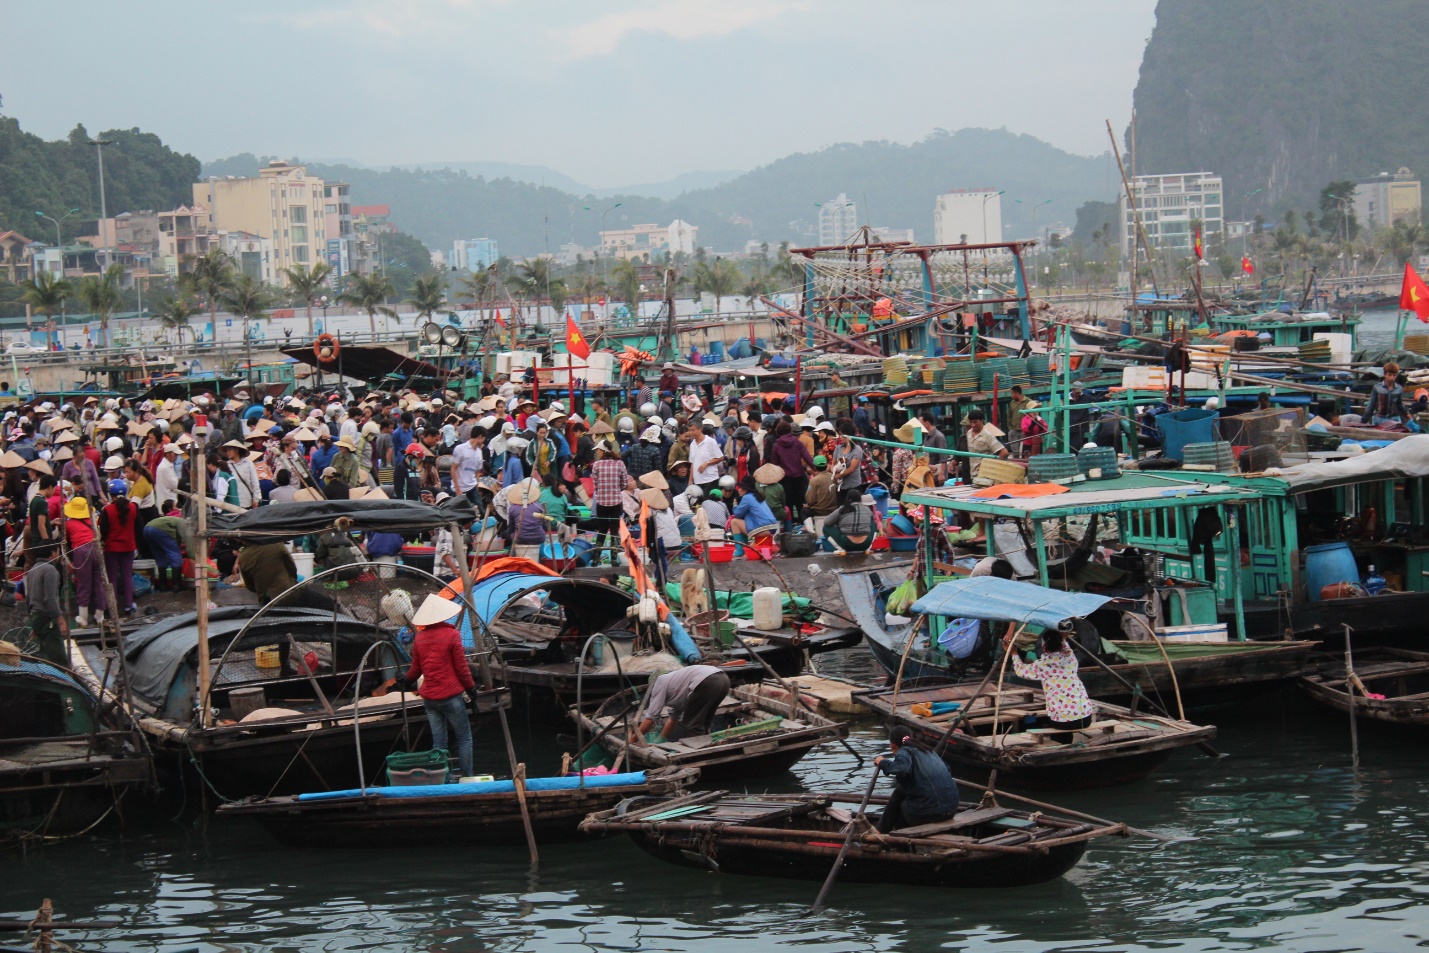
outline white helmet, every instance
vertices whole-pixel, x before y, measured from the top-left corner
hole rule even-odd
[[[736,479],[731,475],[725,475],[720,478],[719,483],[719,487],[726,490],[733,489],[736,485]]]
[[[1220,406],[1220,402],[1218,397],[1212,396],[1205,401],[1204,408],[1207,410],[1217,410]]]
[[[634,422],[629,416],[623,416],[618,420],[617,429],[622,432],[629,433],[634,433]]]
[[[121,449],[124,446],[122,438],[116,436],[106,439],[104,446],[105,451],[112,453]]]
[[[496,422],[496,417],[493,415],[488,415],[481,418],[477,421],[476,426],[484,430],[493,426]]]
[[[685,494],[692,500],[696,500],[700,498],[703,492],[701,488],[698,484],[692,483],[686,487]]]
[[[824,417],[824,411],[819,405],[813,405],[806,410],[806,417],[817,419]]]

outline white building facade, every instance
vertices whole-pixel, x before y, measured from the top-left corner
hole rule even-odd
[[[963,244],[993,244],[1002,242],[1001,190],[985,189],[953,190],[939,195],[935,201],[934,216],[934,243],[940,245]]]
[[[1136,176],[1131,187],[1148,242],[1153,248],[1181,250],[1189,253],[1192,249],[1194,224],[1199,221],[1204,242],[1224,231],[1224,211],[1221,176],[1208,172]],[[1124,193],[1119,200],[1119,220],[1121,224],[1121,245],[1123,256],[1130,257],[1135,239],[1136,221]]]
[[[857,204],[848,199],[845,193],[840,193],[837,197],[823,203],[820,208],[818,219],[818,246],[835,246],[848,241],[854,234],[858,227]]]

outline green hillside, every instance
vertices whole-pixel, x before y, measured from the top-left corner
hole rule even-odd
[[[700,244],[719,250],[741,250],[746,240],[807,242],[810,235],[801,230],[817,220],[817,204],[844,192],[858,204],[860,219],[867,224],[914,229],[918,241],[933,241],[932,209],[936,195],[949,189],[987,187],[1007,190],[1002,203],[1007,238],[1032,235],[1032,204],[1053,199],[1038,212],[1037,223],[1073,222],[1077,207],[1087,200],[1114,196],[1115,176],[1107,157],[1077,157],[1032,137],[999,130],[966,129],[955,133],[940,132],[911,145],[883,142],[848,143],[786,157],[715,187],[686,192],[671,201],[636,195],[577,195],[508,178],[488,179],[458,171],[387,170],[308,164],[314,174],[351,183],[354,204],[389,203],[396,224],[436,248],[447,248],[456,237],[497,237],[505,254],[527,256],[572,241],[587,247],[595,245],[603,211],[606,227],[647,222],[665,224],[678,217],[700,226]],[[206,165],[205,174],[256,175],[260,158],[245,154]]]
[[[35,210],[58,217],[76,207],[81,213],[66,220],[68,241],[79,218],[97,218],[100,210],[96,148],[86,143],[93,137],[81,126],[76,126],[66,139],[48,142],[23,131],[15,119],[0,116],[0,231],[14,229],[32,238],[53,241],[54,225],[36,218]],[[157,136],[135,129],[106,131],[100,135],[114,144],[105,148],[105,189],[109,214],[142,209],[167,210],[192,200],[191,186],[199,174],[200,164],[196,158],[169,150]]]
[[[1406,166],[1423,176],[1429,173],[1429,77],[1423,71],[1425,5],[1419,0],[1375,0],[1370,4],[1333,0],[1161,0],[1135,92],[1137,168],[1142,174],[1211,170],[1224,176],[1228,217],[1244,219],[1312,206],[1320,188],[1332,180],[1364,177]]]

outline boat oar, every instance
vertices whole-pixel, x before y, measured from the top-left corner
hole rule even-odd
[[[1088,650],[1068,634],[1067,641],[1073,646],[1080,649],[1096,663],[1099,667],[1110,675],[1124,687],[1134,694],[1138,691],[1137,686],[1110,667],[1107,663],[1094,653]],[[1218,758],[1224,755],[1207,742],[1198,742],[1197,747],[1208,756]],[[1143,693],[1142,696],[1155,711],[1168,719],[1173,718],[1165,708]]]
[[[811,913],[817,914],[823,909],[825,902],[842,867],[858,827],[859,818],[863,817],[881,772],[879,766],[875,763],[875,767],[856,814],[849,822],[847,834],[833,865],[822,886],[811,909]]]
[[[1003,791],[997,791],[995,796],[1021,802],[1041,809],[1055,812],[1062,815],[1092,822],[1106,826],[1114,826],[1119,823],[1102,818]],[[1126,830],[1132,834],[1168,843],[1174,843],[1195,838],[1173,838],[1142,829],[1126,826]],[[955,781],[960,788],[964,786],[988,793],[992,788],[959,778]]]
[[[526,795],[526,767],[524,763],[519,763],[513,775],[513,782],[523,823],[532,866],[536,867],[539,863],[538,851]]]
[[[756,654],[735,629],[730,633],[751,658],[754,658],[790,697],[790,704],[791,712],[796,707],[803,707],[812,714],[816,714],[812,706],[802,700],[798,693],[797,689],[780,676],[762,656]],[[864,763],[864,757],[857,752],[845,738],[839,738],[840,742],[856,759],[860,763]]]

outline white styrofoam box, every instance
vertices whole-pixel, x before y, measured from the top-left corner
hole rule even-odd
[[[1165,367],[1145,366],[1132,366],[1123,369],[1122,386],[1127,389],[1164,391],[1167,387],[1166,371]],[[1213,389],[1219,386],[1212,375],[1197,371],[1188,371],[1185,376],[1187,389]],[[1181,383],[1181,375],[1177,373],[1174,382],[1178,388]]]
[[[574,363],[576,380],[585,380],[589,386],[607,386],[612,383],[615,357],[610,351],[593,351],[588,359],[575,358]],[[554,368],[551,379],[555,386],[569,387],[569,368],[572,362],[570,353],[557,353],[552,355],[552,361]]]
[[[531,351],[507,351],[496,354],[496,372],[516,376],[530,367],[534,363],[538,368],[542,366],[542,357],[539,352]]]
[[[1318,332],[1313,334],[1313,340],[1327,340],[1330,344],[1331,362],[1336,365],[1346,365],[1350,363],[1353,350],[1353,336],[1347,333],[1337,332]]]

